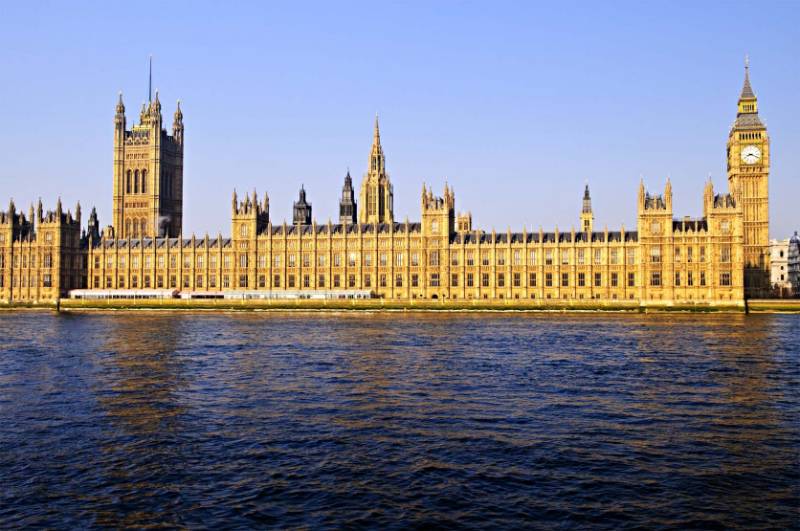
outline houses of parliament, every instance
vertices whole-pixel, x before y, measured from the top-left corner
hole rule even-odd
[[[446,184],[440,196],[425,186],[421,188],[419,221],[400,220],[395,217],[392,186],[376,117],[366,170],[357,194],[349,171],[343,180],[338,223],[317,223],[303,188],[293,206],[293,223],[273,223],[268,194],[232,195],[230,235],[186,237],[183,232],[184,142],[183,116],[179,102],[168,131],[157,92],[140,110],[137,123],[130,125],[121,94],[114,117],[113,170],[113,220],[102,230],[94,208],[85,220],[80,204],[70,211],[59,200],[52,211],[44,211],[41,201],[24,213],[11,201],[0,217],[0,300],[7,302],[51,302],[61,298],[139,298],[156,297],[264,299],[297,298],[378,298],[406,301],[420,299],[446,301],[486,300],[532,304],[632,301],[641,305],[742,305],[746,297],[759,297],[769,288],[768,215],[769,136],[761,120],[746,64],[744,82],[727,142],[728,191],[717,193],[709,179],[705,186],[702,218],[677,217],[674,213],[672,187],[667,178],[663,190],[649,191],[639,182],[636,228],[596,229],[589,188],[576,198],[577,230],[489,232],[473,227],[470,213],[457,213],[454,190]]]

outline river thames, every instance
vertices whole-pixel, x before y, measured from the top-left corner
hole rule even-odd
[[[280,314],[134,313],[66,315],[21,312],[0,314],[0,527],[155,527],[406,528],[410,527],[509,528],[782,528],[797,527],[800,511],[800,315],[373,314]]]

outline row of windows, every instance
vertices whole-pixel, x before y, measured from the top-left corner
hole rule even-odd
[[[125,222],[125,226],[126,236],[134,238],[143,237],[147,235],[147,230],[148,224],[146,219],[143,218],[139,220],[135,219],[127,219]]]
[[[751,132],[749,133],[739,133],[739,140],[753,140],[762,138],[762,132]],[[745,105],[745,111],[753,111],[753,105]]]
[[[674,262],[683,262],[684,257],[687,263],[702,262],[706,262],[706,250],[705,246],[700,246],[695,260],[695,248],[690,246],[683,248],[677,245],[674,249]],[[660,246],[651,246],[649,255],[651,263],[662,263],[662,254]],[[731,246],[720,246],[720,258],[721,262],[731,262]]]
[[[697,262],[702,263],[706,261],[705,247],[701,245],[696,261],[693,247],[688,247],[684,250],[680,247],[674,248],[674,262],[683,262],[684,256],[687,263]],[[341,267],[346,260],[347,267],[358,267],[359,253],[351,252],[345,256],[341,253],[332,253],[333,267]],[[648,260],[652,263],[662,263],[662,252],[660,246],[651,246]],[[732,256],[731,245],[720,246],[720,263],[730,263]],[[430,251],[428,257],[428,265],[435,267],[440,265],[440,251]],[[407,253],[399,252],[394,255],[394,266],[405,267]],[[286,255],[286,267],[298,267],[298,254],[290,253]],[[303,253],[299,255],[303,267],[311,267],[312,253]],[[544,265],[555,265],[553,250],[546,250],[544,254]],[[249,254],[240,253],[238,259],[239,268],[247,268],[249,264]],[[569,250],[562,250],[560,265],[568,265],[572,264]],[[420,254],[413,251],[410,255],[410,266],[415,267],[420,265]],[[324,268],[328,265],[328,254],[318,254],[317,265]],[[609,258],[610,265],[619,265],[619,254],[612,248]],[[497,252],[495,265],[502,266],[508,265],[503,252]],[[283,266],[283,255],[277,254],[272,257],[272,265],[277,268]],[[389,254],[379,252],[379,266],[386,267],[389,262]],[[466,255],[465,266],[475,266],[474,254],[470,250]],[[583,250],[577,250],[577,265],[587,265]],[[512,266],[523,266],[519,251],[514,251]],[[594,252],[594,264],[603,265],[601,250],[597,248]],[[372,253],[364,253],[363,258],[363,266],[372,267]],[[259,268],[267,268],[267,256],[262,254],[257,257]],[[182,268],[189,269],[192,265],[192,257],[186,254],[183,258]],[[628,265],[635,265],[635,249],[628,249]],[[223,257],[223,268],[231,268],[231,255],[227,252]],[[481,266],[491,266],[489,253],[482,253]],[[530,251],[530,259],[527,265],[537,265],[537,251]],[[198,255],[196,259],[196,267],[201,268],[205,265],[205,255]],[[169,259],[171,268],[178,268],[178,255],[171,255]],[[165,255],[157,255],[157,264],[159,268],[165,267]],[[459,256],[456,254],[451,254],[451,266],[459,266]],[[209,259],[211,268],[217,267],[217,255],[212,254]],[[107,268],[114,268],[114,256],[107,256]],[[119,256],[119,268],[126,268],[126,256]],[[139,268],[139,257],[134,255],[131,259],[133,268]],[[145,255],[145,268],[152,267],[151,256]],[[99,268],[101,257],[95,256],[95,268]],[[146,222],[142,219],[142,230],[145,230]]]
[[[352,252],[346,256],[347,267],[358,267],[358,253]],[[430,251],[428,265],[436,267],[440,265],[439,251]],[[404,267],[406,263],[406,253],[395,253],[394,262],[395,267]],[[345,261],[342,253],[334,253],[332,257],[333,267],[341,267]],[[295,268],[298,264],[297,254],[291,253],[286,256],[286,266]],[[414,268],[420,265],[420,253],[412,252],[408,263]],[[303,267],[311,267],[311,253],[304,253],[300,255]],[[239,256],[239,267],[244,268],[248,267],[249,256],[242,252]],[[379,253],[379,266],[384,267],[388,266],[389,258],[388,253]],[[321,267],[327,267],[328,255],[322,254],[317,256],[317,265]],[[363,258],[363,264],[367,267],[372,267],[372,253],[364,253]],[[273,267],[281,267],[283,262],[283,255],[272,256]],[[258,267],[263,268],[267,267],[267,255],[258,255]],[[191,268],[191,255],[183,256],[183,268]],[[224,268],[230,268],[231,260],[230,254],[224,254],[223,258]],[[475,266],[474,257],[471,252],[467,254],[466,266]],[[196,256],[196,267],[204,267],[204,255]],[[177,268],[178,255],[171,255],[170,260],[170,267]],[[544,265],[553,265],[552,252],[547,252]],[[508,265],[502,254],[497,257],[496,265],[501,266]],[[158,267],[165,267],[165,255],[157,255]],[[481,265],[490,266],[489,254],[483,254]],[[114,256],[107,256],[107,268],[114,268]],[[518,266],[524,265],[515,251],[513,265]],[[459,257],[454,254],[451,258],[451,266],[459,266]],[[527,265],[536,265],[536,252],[531,251],[531,260]],[[126,267],[126,256],[119,256],[119,267]],[[216,255],[210,255],[211,267],[216,267]],[[562,259],[562,265],[570,264],[569,258],[565,253]],[[133,256],[132,261],[132,267],[138,267],[138,256]],[[151,267],[150,256],[145,256],[145,267]],[[100,268],[100,256],[95,256],[95,267]],[[598,249],[596,256],[595,264],[602,264]],[[612,253],[611,265],[619,264]],[[634,259],[632,251],[631,259],[628,263],[633,265]],[[577,264],[584,265],[584,261],[579,259]]]
[[[125,188],[126,194],[130,194],[147,193],[147,170],[131,170],[127,170]]]
[[[37,262],[35,254],[30,255],[25,254],[21,255],[13,255],[12,267],[17,268],[21,266],[23,268],[35,268]],[[52,254],[46,254],[41,256],[41,267],[46,268],[52,268]],[[5,255],[0,252],[0,269],[5,268]]]
[[[29,277],[24,275],[22,276],[14,276],[11,281],[11,287],[14,288],[38,287],[38,278],[36,274],[33,274]],[[52,274],[46,273],[41,276],[42,282],[42,286],[40,287],[48,288],[52,287]],[[0,274],[0,288],[4,287],[4,276]]]
[[[686,287],[692,287],[698,285],[703,287],[706,286],[706,273],[701,271],[699,274],[699,283],[697,284],[694,274],[690,271],[686,275],[685,279],[680,272],[675,272],[674,285],[676,287],[681,287],[684,280]],[[722,272],[720,275],[719,285],[725,287],[730,287],[732,284],[732,277],[730,272]],[[652,272],[650,278],[650,285],[654,287],[658,287],[662,286],[662,276],[660,272]]]

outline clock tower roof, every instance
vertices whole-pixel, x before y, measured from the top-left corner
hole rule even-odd
[[[739,100],[746,100],[748,99],[753,100],[757,99],[752,89],[749,77],[749,59],[747,56],[745,59],[745,77],[743,86],[741,94]]]
[[[745,74],[743,87],[738,102],[738,110],[736,119],[733,126],[733,130],[749,130],[764,129],[765,127],[758,115],[757,99],[751,85],[749,75],[749,58],[745,57]]]

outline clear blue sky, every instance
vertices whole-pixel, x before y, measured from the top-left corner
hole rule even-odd
[[[800,3],[639,2],[573,3],[428,2],[393,4],[372,1],[362,4],[342,2],[303,4],[167,2],[4,2],[0,8],[0,151],[0,198],[26,205],[40,196],[51,207],[59,193],[67,204],[97,205],[103,226],[111,222],[113,113],[117,92],[124,91],[130,125],[147,93],[147,55],[154,54],[154,78],[169,123],[176,99],[181,98],[186,124],[184,232],[229,232],[231,190],[269,192],[273,223],[291,217],[291,203],[304,183],[318,222],[337,217],[337,199],[347,167],[359,185],[367,163],[375,111],[380,113],[383,145],[395,190],[395,218],[418,219],[421,183],[431,184],[439,194],[446,179],[455,188],[457,209],[471,210],[477,227],[499,230],[577,225],[584,181],[591,183],[597,227],[634,227],[640,174],[651,191],[659,191],[670,174],[675,194],[675,216],[701,215],[702,185],[710,172],[718,189],[726,190],[725,143],[742,83],[744,55],[750,53],[752,82],[772,139],[771,236],[786,237],[800,227],[797,200],[800,194]]]

